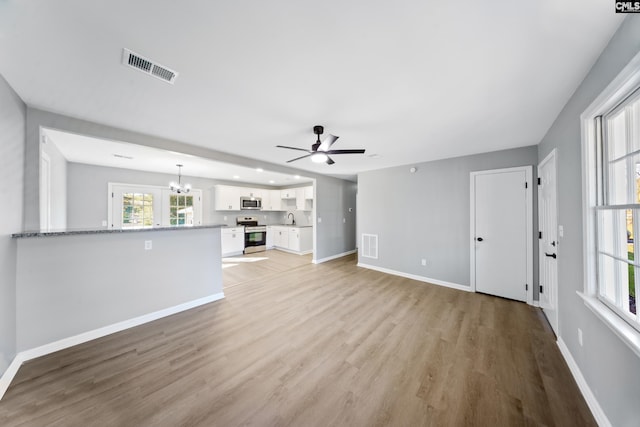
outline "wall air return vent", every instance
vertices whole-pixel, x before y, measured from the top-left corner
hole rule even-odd
[[[122,63],[126,65],[162,80],[173,85],[178,75],[178,73],[162,65],[155,63],[147,58],[144,57],[133,52],[128,49],[124,48],[123,51]]]
[[[362,244],[360,249],[360,253],[362,257],[377,259],[378,257],[378,235],[368,234],[362,234]]]

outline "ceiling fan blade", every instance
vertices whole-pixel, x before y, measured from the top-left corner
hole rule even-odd
[[[307,149],[304,149],[295,147],[291,147],[287,146],[278,145],[275,147],[282,148],[296,150],[300,151],[304,151],[308,153],[310,153],[311,152]]]
[[[340,137],[329,134],[329,136],[323,140],[318,150],[323,151],[328,151],[330,148],[335,142],[335,141]]]
[[[326,164],[331,165],[335,163],[329,156],[326,162]]]
[[[292,159],[287,161],[286,163],[290,163],[307,157],[309,157],[313,154],[309,154],[296,158]]]
[[[344,149],[342,150],[331,150],[324,152],[327,154],[361,154],[365,153],[365,149]]]

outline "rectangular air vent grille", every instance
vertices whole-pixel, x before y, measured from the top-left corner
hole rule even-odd
[[[378,235],[368,234],[362,234],[361,256],[363,257],[377,259],[378,257]]]
[[[154,65],[152,69],[152,74],[155,76],[167,81],[171,82],[174,78],[176,74],[170,70],[167,69],[163,67],[156,65]]]
[[[128,49],[124,48],[123,53],[122,63],[133,68],[155,77],[169,83],[173,84],[178,75],[178,73],[162,65],[154,63],[154,62],[133,52]]]

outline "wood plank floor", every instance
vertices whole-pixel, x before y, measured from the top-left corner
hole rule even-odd
[[[555,339],[539,310],[522,303],[430,285],[356,267],[355,255],[319,265],[309,264],[309,258],[268,250],[268,260],[241,263],[224,269],[226,299],[27,362],[21,369],[0,404],[0,426],[380,426],[516,426],[523,425],[578,426],[596,425],[555,343]]]

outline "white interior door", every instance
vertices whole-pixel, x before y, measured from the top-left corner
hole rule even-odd
[[[531,186],[529,185],[532,167],[524,167],[472,173],[472,276],[472,283],[477,291],[515,300],[531,302],[532,289],[531,276],[531,253],[530,246],[532,230],[531,225]]]
[[[554,332],[558,335],[557,285],[557,253],[558,249],[557,228],[556,170],[556,162],[555,149],[538,165],[538,175],[540,182],[538,189],[538,196],[539,246],[539,302]]]

